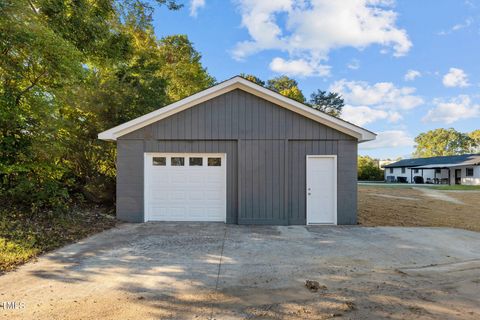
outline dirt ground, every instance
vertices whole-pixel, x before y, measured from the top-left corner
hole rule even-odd
[[[480,191],[454,191],[436,190],[425,187],[414,188],[410,187],[368,186],[360,185],[358,194],[359,204],[358,219],[360,224],[366,226],[406,226],[411,227],[415,226],[430,227],[450,227],[476,231],[480,231]]]
[[[17,207],[11,203],[0,202],[0,274],[14,269],[19,265],[23,264],[43,253],[59,248],[115,226],[117,222],[109,208],[101,206],[83,204],[79,205],[72,205],[68,212],[58,213],[43,211],[32,214],[29,208]]]
[[[144,224],[125,224],[45,255],[38,259],[0,277],[0,301],[16,302],[18,307],[0,310],[0,318],[48,320],[85,319],[93,320],[104,319],[292,319],[480,319],[480,233],[452,228],[420,228],[333,226],[242,226],[211,223],[148,223]],[[318,281],[322,287],[315,293],[305,287],[305,280]]]

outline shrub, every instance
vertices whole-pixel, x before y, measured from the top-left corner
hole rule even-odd
[[[11,203],[17,206],[28,208],[31,213],[35,214],[43,211],[56,213],[65,211],[68,207],[72,200],[69,194],[69,188],[72,184],[71,180],[65,178],[65,172],[61,166],[55,166],[47,164],[31,164],[27,165],[21,165],[5,166],[1,167],[0,174],[2,181],[0,192],[0,197],[3,198],[2,202],[7,203]]]
[[[358,156],[358,180],[369,181],[384,181],[384,171],[380,168],[375,160],[368,156]]]

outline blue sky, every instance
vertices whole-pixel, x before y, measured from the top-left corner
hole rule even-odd
[[[413,139],[418,133],[441,127],[467,132],[480,128],[480,0],[405,0],[401,1],[385,0],[274,0],[184,0],[185,7],[177,12],[157,8],[154,17],[155,30],[158,37],[175,34],[186,34],[203,57],[201,62],[219,82],[241,73],[250,73],[266,80],[285,73],[295,79],[306,96],[317,89],[337,91],[345,97],[346,105],[342,117],[377,133],[377,141],[360,144],[360,154],[381,158],[409,157],[413,149]]]

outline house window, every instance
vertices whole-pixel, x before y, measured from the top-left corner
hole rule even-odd
[[[466,168],[466,175],[467,177],[471,177],[474,176],[474,168]]]
[[[407,168],[403,167],[402,166],[401,171],[402,174],[406,173],[406,169]]]
[[[414,173],[418,173],[419,171],[419,169],[414,169]]]
[[[394,170],[393,168],[389,168],[389,172],[392,174]]]
[[[171,166],[184,166],[184,158],[182,157],[172,157],[171,160]]]
[[[221,158],[210,158],[209,156],[208,161],[208,166],[221,166]]]
[[[203,164],[203,158],[201,157],[190,157],[189,160],[189,166],[202,166]]]
[[[441,169],[435,169],[435,173],[438,174],[442,173],[441,172]]]
[[[166,157],[153,157],[152,165],[153,164],[155,166],[166,166]]]

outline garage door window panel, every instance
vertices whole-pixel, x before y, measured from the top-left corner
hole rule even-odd
[[[172,157],[171,160],[171,166],[184,166],[185,159],[183,158],[185,157]]]
[[[209,157],[208,160],[208,166],[221,166],[221,158],[217,157]]]
[[[152,164],[155,166],[166,166],[166,157],[153,157]]]
[[[190,157],[189,160],[189,166],[203,166],[203,158],[201,157]]]

